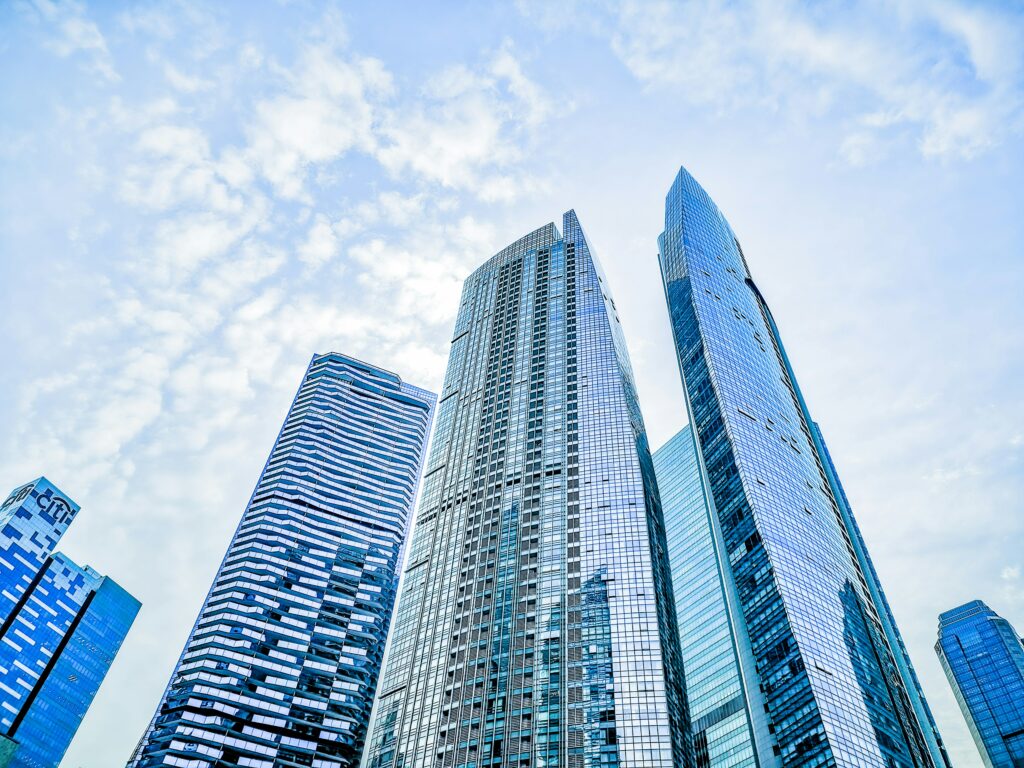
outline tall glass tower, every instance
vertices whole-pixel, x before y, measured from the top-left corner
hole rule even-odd
[[[399,565],[436,397],[404,382],[397,375],[338,353],[314,356],[154,717],[129,764],[143,768],[166,766],[236,768],[347,768],[358,765],[397,588]]]
[[[1024,646],[1021,638],[1008,621],[998,615],[979,599],[941,614],[939,621],[939,634],[935,649],[986,766],[990,768],[1024,768]]]
[[[694,427],[701,474],[713,512],[709,519],[729,608],[730,633],[738,653],[759,763],[784,765],[898,768],[948,765],[942,744],[817,425],[810,417],[767,304],[751,278],[742,250],[728,223],[700,185],[683,168],[666,198],[665,229],[659,240],[659,257],[690,422]],[[751,705],[763,696],[763,706]]]
[[[764,704],[751,663],[749,639],[737,633],[744,626],[737,612],[735,589],[720,553],[724,549],[710,518],[712,512],[691,426],[686,426],[652,455],[665,519],[667,547],[671,565],[695,764],[701,768],[752,768],[779,763],[773,753],[771,736],[761,718],[755,717]],[[758,738],[753,731],[755,722],[764,728]]]
[[[13,491],[0,507],[0,766],[7,768],[57,768],[139,611],[140,603],[112,580],[87,566],[79,566],[54,548],[79,511],[79,506],[43,476]]]
[[[690,764],[681,671],[662,518],[647,441],[615,305],[573,211],[563,215],[563,235],[550,223],[503,249],[466,279],[456,324],[434,440],[363,764],[372,768],[596,767],[665,768]]]

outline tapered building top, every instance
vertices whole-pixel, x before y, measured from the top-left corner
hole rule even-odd
[[[914,767],[946,764],[945,753],[821,434],[808,411],[769,308],[753,280],[735,234],[707,192],[682,168],[666,197],[665,230],[659,239],[659,258],[687,405],[708,500],[724,585],[736,610],[729,614],[730,628],[746,680],[745,694],[760,765]]]

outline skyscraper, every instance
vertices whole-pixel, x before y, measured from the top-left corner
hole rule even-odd
[[[563,235],[552,222],[501,250],[466,279],[455,329],[434,439],[364,759],[369,768],[565,767],[618,766],[654,768],[688,765],[684,700],[663,525],[648,446],[615,305],[573,211],[563,215]]]
[[[750,666],[749,639],[737,633],[744,626],[737,612],[735,589],[721,559],[722,542],[717,540],[710,518],[712,514],[692,432],[689,424],[652,454],[665,521],[667,546],[671,567],[696,767],[749,768],[777,763],[767,728],[755,739],[754,723],[764,726],[763,719],[750,716],[763,710],[764,701],[757,686],[756,671]]]
[[[0,766],[15,768],[56,768],[66,751],[139,610],[140,604],[117,584],[88,567],[81,567],[54,549],[80,508],[43,476],[13,491],[0,507]]]
[[[935,649],[986,766],[990,768],[1024,768],[1024,649],[1021,638],[1008,621],[998,615],[979,599],[940,614],[938,639]]]
[[[708,517],[730,609],[727,614],[740,670],[751,672],[745,690],[757,752],[762,765],[893,767],[948,765],[942,744],[817,425],[811,419],[767,304],[751,278],[742,250],[728,223],[700,185],[682,168],[666,199],[665,230],[659,240],[659,258],[690,422],[694,426],[700,468],[713,514]],[[763,707],[752,704],[763,695]]]
[[[133,757],[132,766],[214,766],[221,768],[350,767],[358,764],[396,592],[401,555],[436,398],[433,394],[405,383],[392,373],[340,354],[314,355],[154,717]]]

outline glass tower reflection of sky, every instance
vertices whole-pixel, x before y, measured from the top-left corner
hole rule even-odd
[[[737,647],[737,622],[731,612],[736,597],[718,556],[721,546],[716,537],[691,427],[686,426],[652,455],[664,514],[668,552],[670,559],[696,768],[754,768],[759,765],[750,710],[764,707],[759,692],[750,689],[740,664],[741,654]],[[775,762],[769,745],[761,744],[768,752],[761,760],[769,765]]]
[[[132,767],[173,766],[231,768],[347,768],[358,764],[397,588],[399,566],[436,396],[402,381],[397,375],[347,356],[333,353],[313,357],[154,718],[134,754]]]
[[[989,768],[1024,768],[1024,646],[1020,637],[1011,624],[993,611],[982,601],[976,600],[941,614],[939,621],[939,635],[935,649],[983,759]]]
[[[947,765],[945,753],[819,430],[810,417],[767,304],[754,284],[736,237],[715,204],[686,170],[681,169],[665,201],[665,230],[659,240],[659,258],[678,359],[714,524],[723,546],[719,558],[736,592],[738,625],[735,629],[742,667],[753,669],[765,707],[750,707],[755,738],[768,730],[772,756],[784,765],[901,768]]]
[[[615,305],[573,211],[563,217],[563,235],[550,223],[503,249],[466,279],[455,329],[434,439],[364,759],[369,768],[589,768],[594,767],[667,768],[689,764],[677,639],[662,520],[645,433]]]

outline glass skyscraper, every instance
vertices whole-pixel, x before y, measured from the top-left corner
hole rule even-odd
[[[652,455],[665,519],[667,547],[671,565],[695,763],[702,768],[750,768],[777,763],[766,727],[758,740],[753,731],[754,720],[750,710],[763,711],[763,699],[757,687],[755,670],[741,668],[741,659],[750,663],[749,640],[736,634],[743,624],[736,614],[736,594],[719,554],[722,548],[710,520],[711,510],[691,428],[686,426]],[[758,760],[759,747],[764,751]]]
[[[62,759],[140,608],[140,603],[112,580],[87,567],[80,567],[54,548],[79,511],[79,506],[43,476],[33,482],[14,490],[0,507],[0,766],[15,768],[56,768]]]
[[[728,610],[724,611],[744,689],[755,753],[761,765],[903,768],[948,765],[945,752],[824,442],[806,407],[767,304],[752,279],[738,241],[711,198],[683,168],[666,198],[665,229],[659,240],[659,259],[702,481],[712,513],[708,521]],[[683,634],[710,631],[700,626],[681,626]]]
[[[436,398],[433,394],[403,382],[397,375],[344,355],[326,354],[314,355],[154,717],[129,764],[143,768],[162,766],[237,768],[347,768],[358,765],[397,588],[400,562]]]
[[[1024,768],[1024,644],[1010,623],[990,609],[983,601],[976,600],[941,614],[939,621],[939,634],[935,649],[986,766],[990,768]]]
[[[574,212],[564,214],[562,233],[551,223],[527,235],[492,257],[466,280],[455,327],[434,440],[363,762],[370,768],[598,767],[665,768],[690,764],[680,660],[662,518],[647,441],[615,305]]]

